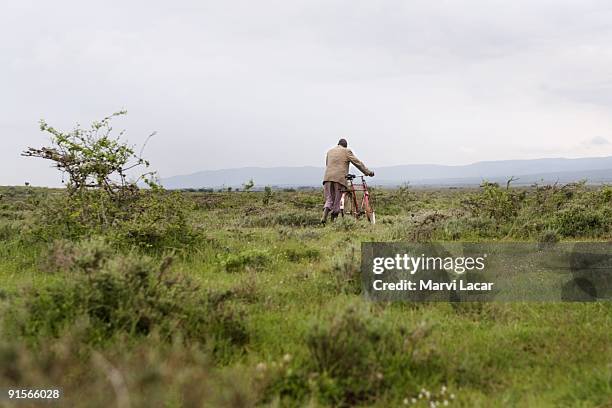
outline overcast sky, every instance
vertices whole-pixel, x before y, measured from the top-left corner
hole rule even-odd
[[[484,160],[599,156],[612,155],[612,3],[608,0],[423,1],[327,0],[108,1],[103,2],[4,0],[0,1],[0,184],[58,184],[59,177],[46,163],[18,156],[26,146],[43,146],[49,137],[38,130],[38,120],[43,118],[56,127],[68,130],[77,122],[85,125],[124,107],[130,114],[114,123],[116,129],[126,129],[129,141],[140,145],[151,131],[158,132],[148,145],[145,154],[163,177],[202,170],[249,166],[324,165],[324,151],[345,136],[356,154],[370,167],[417,163],[463,164]]]

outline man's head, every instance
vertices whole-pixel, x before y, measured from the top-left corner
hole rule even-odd
[[[347,148],[347,143],[346,139],[342,138],[341,138],[338,143],[338,145],[343,146],[341,147]]]

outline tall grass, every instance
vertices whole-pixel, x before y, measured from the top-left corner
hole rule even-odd
[[[0,383],[15,386],[62,386],[66,406],[112,406],[129,400],[130,406],[354,406],[429,406],[434,403],[462,406],[604,406],[612,404],[612,351],[610,344],[611,304],[436,304],[370,303],[361,296],[359,273],[359,242],[394,240],[539,240],[610,240],[612,236],[612,188],[580,184],[513,189],[487,184],[480,189],[374,190],[378,225],[346,219],[320,226],[321,192],[181,192],[180,230],[173,229],[172,216],[155,223],[165,207],[151,202],[142,208],[157,208],[154,212],[128,218],[134,223],[105,231],[85,229],[77,234],[57,234],[54,223],[46,224],[38,217],[47,197],[61,197],[62,191],[25,188],[0,188],[0,317]]]

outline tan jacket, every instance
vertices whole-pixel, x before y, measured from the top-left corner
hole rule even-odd
[[[330,181],[339,183],[346,187],[347,185],[347,181],[344,177],[348,174],[349,168],[349,163],[351,163],[367,176],[373,174],[352,152],[350,149],[337,145],[328,151],[326,157],[326,170],[324,176],[323,182]]]

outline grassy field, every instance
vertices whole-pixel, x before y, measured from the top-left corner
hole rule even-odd
[[[39,238],[37,209],[62,191],[11,187],[0,188],[0,270],[3,325],[0,347],[0,386],[63,387],[65,402],[71,406],[125,406],[126,400],[133,406],[449,406],[612,407],[612,303],[371,303],[361,296],[359,269],[361,241],[610,241],[612,237],[612,188],[578,185],[516,189],[487,185],[479,189],[377,189],[374,193],[377,225],[346,218],[320,226],[321,191],[181,193],[189,206],[188,224],[195,236],[187,245],[164,245],[154,249],[132,245],[118,245],[84,234],[77,239]],[[111,279],[99,281],[94,275],[144,269],[144,264],[195,286],[194,297],[208,299],[201,308],[188,297],[181,304],[182,322],[199,322],[166,327],[162,320],[176,311],[173,282],[159,280],[170,289],[157,293],[157,286],[122,286]],[[117,299],[144,296],[143,305],[169,298],[141,331],[142,319],[128,329],[100,316],[99,309],[81,308],[80,302],[108,306]],[[81,283],[68,296],[73,280]],[[78,293],[89,293],[85,302]]]

